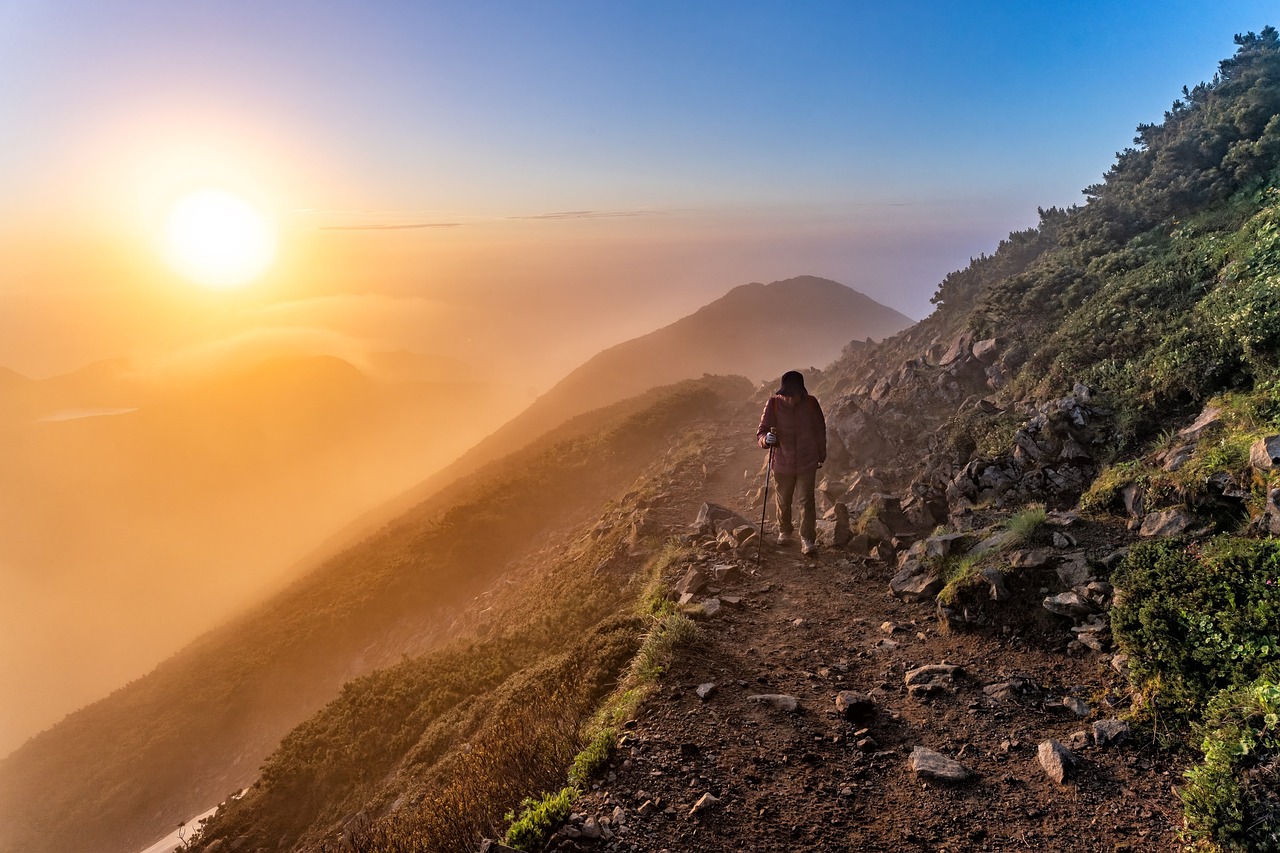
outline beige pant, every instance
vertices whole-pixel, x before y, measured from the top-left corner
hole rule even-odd
[[[816,469],[796,475],[775,474],[776,490],[776,503],[778,514],[780,532],[789,535],[793,532],[792,506],[797,490],[801,501],[801,513],[800,534],[803,539],[812,541],[816,540],[816,501],[815,497]]]

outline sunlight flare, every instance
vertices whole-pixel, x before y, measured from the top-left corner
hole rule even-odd
[[[164,252],[170,265],[189,280],[214,288],[234,288],[246,285],[260,277],[274,260],[276,253],[276,236],[274,226],[265,214],[237,194],[217,189],[204,189],[182,196],[170,209],[165,221]]]

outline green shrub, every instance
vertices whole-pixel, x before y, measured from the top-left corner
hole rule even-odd
[[[1204,723],[1196,729],[1202,737],[1203,762],[1186,772],[1187,784],[1181,794],[1184,805],[1187,834],[1192,841],[1211,843],[1226,851],[1280,852],[1280,687],[1274,681],[1260,680],[1248,686],[1224,692],[1211,702]]]
[[[1222,690],[1246,684],[1260,677],[1280,674],[1280,542],[1220,537],[1202,545],[1182,546],[1166,541],[1135,545],[1112,578],[1121,592],[1111,613],[1112,631],[1121,649],[1130,655],[1135,677],[1155,685],[1157,705],[1179,718],[1193,721],[1210,698]]]
[[[1014,547],[1032,541],[1035,536],[1043,527],[1047,519],[1047,512],[1044,506],[1033,506],[1012,516],[1006,524],[1006,529],[1012,533],[1015,541],[1011,542],[1007,547]]]
[[[548,794],[539,800],[527,798],[521,803],[522,811],[518,818],[510,811],[505,818],[512,822],[504,837],[505,844],[521,850],[532,850],[540,848],[548,838],[569,816],[573,800],[578,793],[574,787],[566,787],[554,794]]]

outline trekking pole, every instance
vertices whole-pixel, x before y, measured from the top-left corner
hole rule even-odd
[[[768,495],[773,456],[776,445],[770,445],[769,450],[768,461],[766,469],[766,481],[763,495],[762,516],[760,527],[758,542],[756,568],[758,571],[760,564],[762,546],[765,533],[764,528],[768,505],[767,501]],[[774,428],[769,430],[769,434],[776,434]]]

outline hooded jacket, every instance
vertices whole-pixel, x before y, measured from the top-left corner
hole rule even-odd
[[[775,394],[765,404],[758,430],[758,443],[763,448],[767,447],[765,437],[771,427],[776,429],[779,440],[773,454],[773,469],[776,474],[794,475],[814,470],[826,460],[826,431],[825,418],[817,399],[806,393],[791,399]]]

